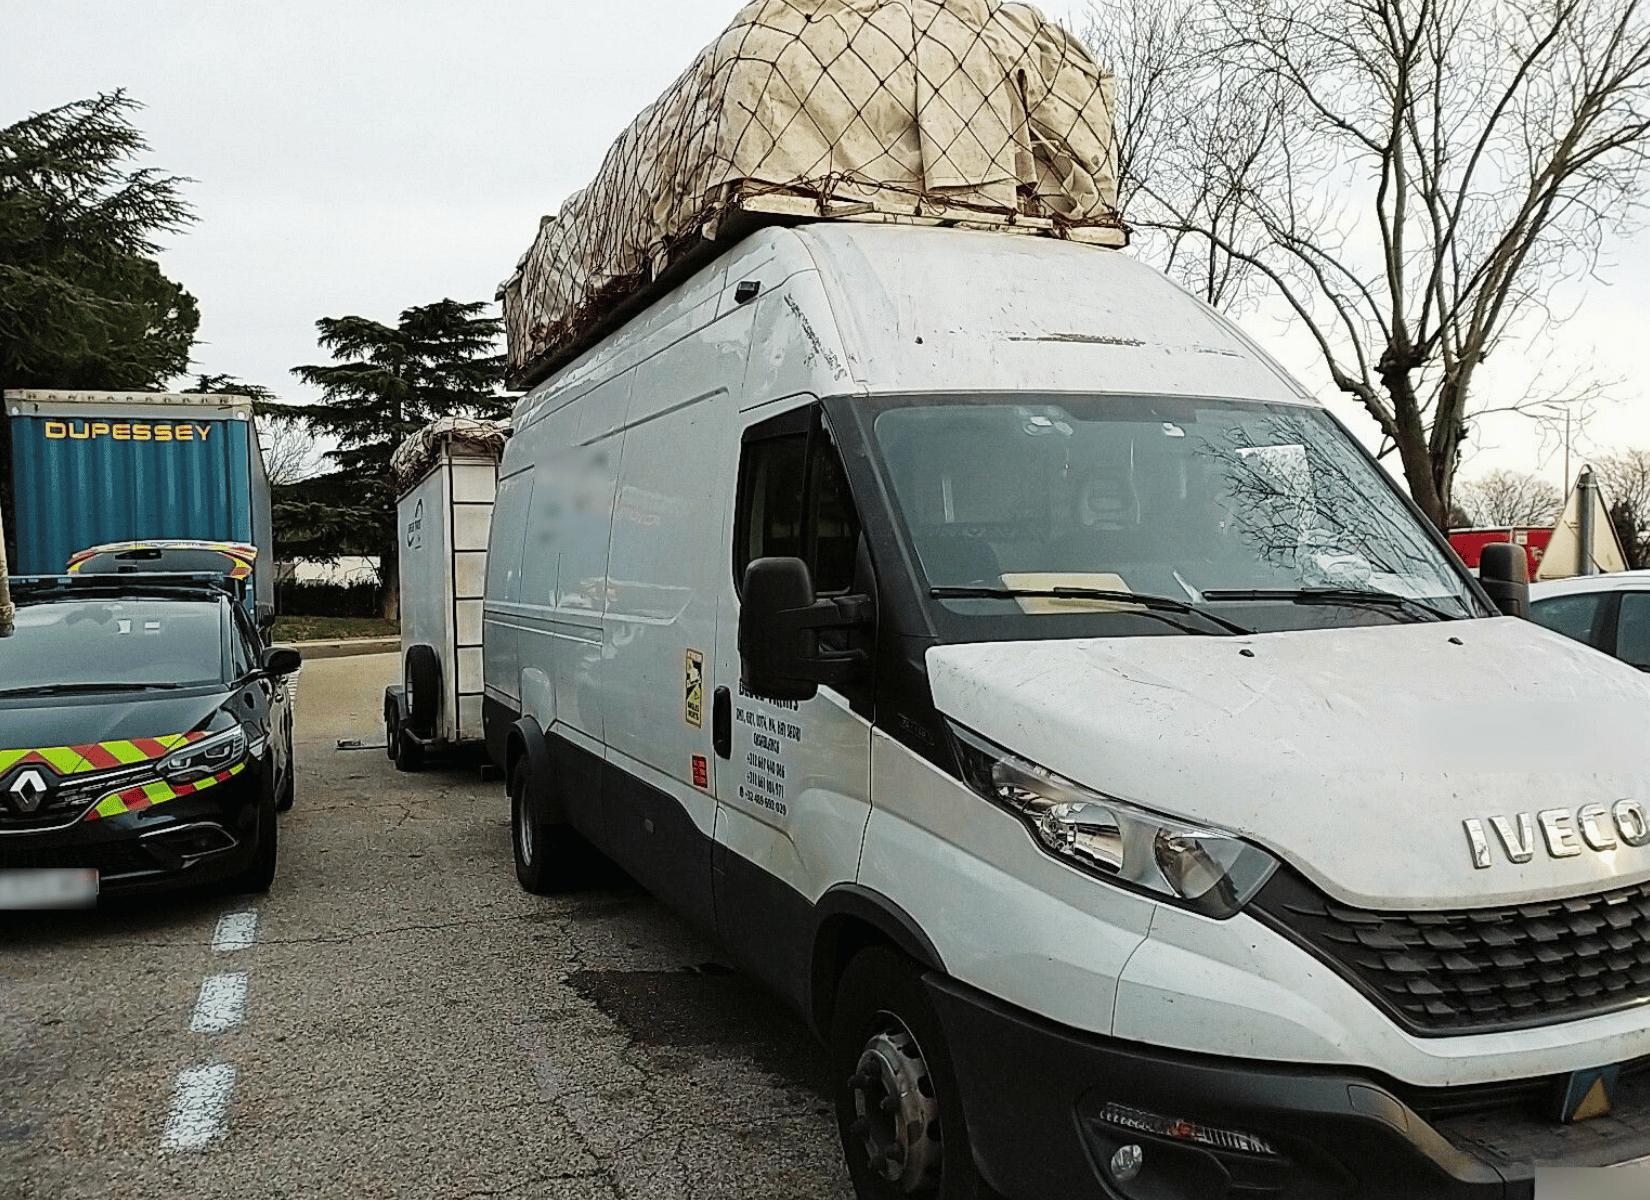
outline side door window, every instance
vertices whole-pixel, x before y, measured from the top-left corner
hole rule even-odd
[[[1643,670],[1650,670],[1650,592],[1633,591],[1620,593],[1620,604],[1616,635],[1616,655],[1629,664]]]
[[[809,567],[818,596],[844,595],[853,588],[860,526],[839,452],[814,407],[791,412],[747,431],[742,455],[733,566],[736,587],[741,587],[746,566],[756,557],[800,557]]]
[[[1597,648],[1604,646],[1602,617],[1608,593],[1593,592],[1548,598],[1531,603],[1531,616],[1536,622],[1559,633]]]
[[[257,638],[250,630],[243,612],[233,603],[229,608],[230,615],[229,630],[231,665],[234,681],[244,680],[259,664],[259,656],[256,650]]]

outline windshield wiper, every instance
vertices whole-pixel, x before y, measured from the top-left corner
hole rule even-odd
[[[67,683],[45,684],[6,689],[0,689],[0,696],[53,695],[87,692],[117,692],[179,689],[187,685],[176,683],[97,682],[93,683]]]
[[[1109,601],[1136,606],[1148,611],[1141,615],[1156,616],[1187,632],[1206,633],[1210,631],[1191,628],[1182,622],[1169,620],[1167,613],[1190,615],[1208,622],[1233,635],[1251,635],[1254,631],[1211,613],[1193,604],[1170,597],[1108,589],[1077,587],[1058,587],[1046,589],[1014,589],[977,586],[943,586],[930,588],[929,596],[938,599],[984,598],[991,599],[1047,598]]]
[[[1348,588],[1315,588],[1311,589],[1261,589],[1205,590],[1202,594],[1205,600],[1212,602],[1235,601],[1266,601],[1311,604],[1359,604],[1387,608],[1402,608],[1426,614],[1437,620],[1458,620],[1462,617],[1413,598],[1386,592]]]

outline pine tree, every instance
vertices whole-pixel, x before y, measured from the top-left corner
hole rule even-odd
[[[301,380],[322,390],[322,402],[285,408],[314,434],[336,442],[338,448],[327,453],[337,471],[305,484],[329,492],[329,507],[346,509],[367,518],[344,529],[317,520],[318,541],[328,553],[355,552],[378,556],[388,609],[395,605],[398,592],[398,540],[395,535],[395,489],[388,465],[396,447],[409,435],[439,416],[458,415],[498,418],[508,415],[511,399],[499,393],[504,361],[497,351],[500,321],[480,315],[487,305],[446,300],[405,310],[393,327],[357,315],[318,320],[319,344],[332,352],[334,364],[294,367]]]
[[[194,297],[162,273],[154,258],[157,236],[181,230],[193,219],[178,190],[185,180],[129,165],[148,147],[129,116],[139,106],[120,90],[39,113],[0,130],[0,387],[152,391],[186,369],[200,317]],[[8,530],[15,527],[9,483],[11,465],[8,423],[0,419],[0,513]]]

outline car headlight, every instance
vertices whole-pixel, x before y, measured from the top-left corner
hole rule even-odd
[[[967,782],[980,794],[1020,817],[1045,852],[1087,873],[1221,920],[1237,913],[1259,891],[1279,864],[1270,854],[1217,827],[1184,822],[1093,791],[1019,757],[954,724],[952,728]]]
[[[185,746],[166,758],[159,767],[160,774],[168,781],[174,783],[190,783],[217,774],[241,761],[247,754],[247,738],[243,728],[238,726]]]

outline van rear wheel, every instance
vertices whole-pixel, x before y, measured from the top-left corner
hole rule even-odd
[[[923,986],[917,964],[880,945],[863,950],[851,960],[840,981],[832,1024],[831,1052],[839,1130],[851,1180],[858,1200],[893,1200],[919,1196],[931,1200],[981,1200],[989,1194],[974,1165],[956,1084],[940,1022]]]
[[[566,888],[570,882],[568,876],[572,858],[571,843],[578,837],[567,824],[546,820],[535,798],[535,784],[525,755],[514,767],[509,782],[512,839],[516,876],[521,887],[531,894],[544,895]]]

